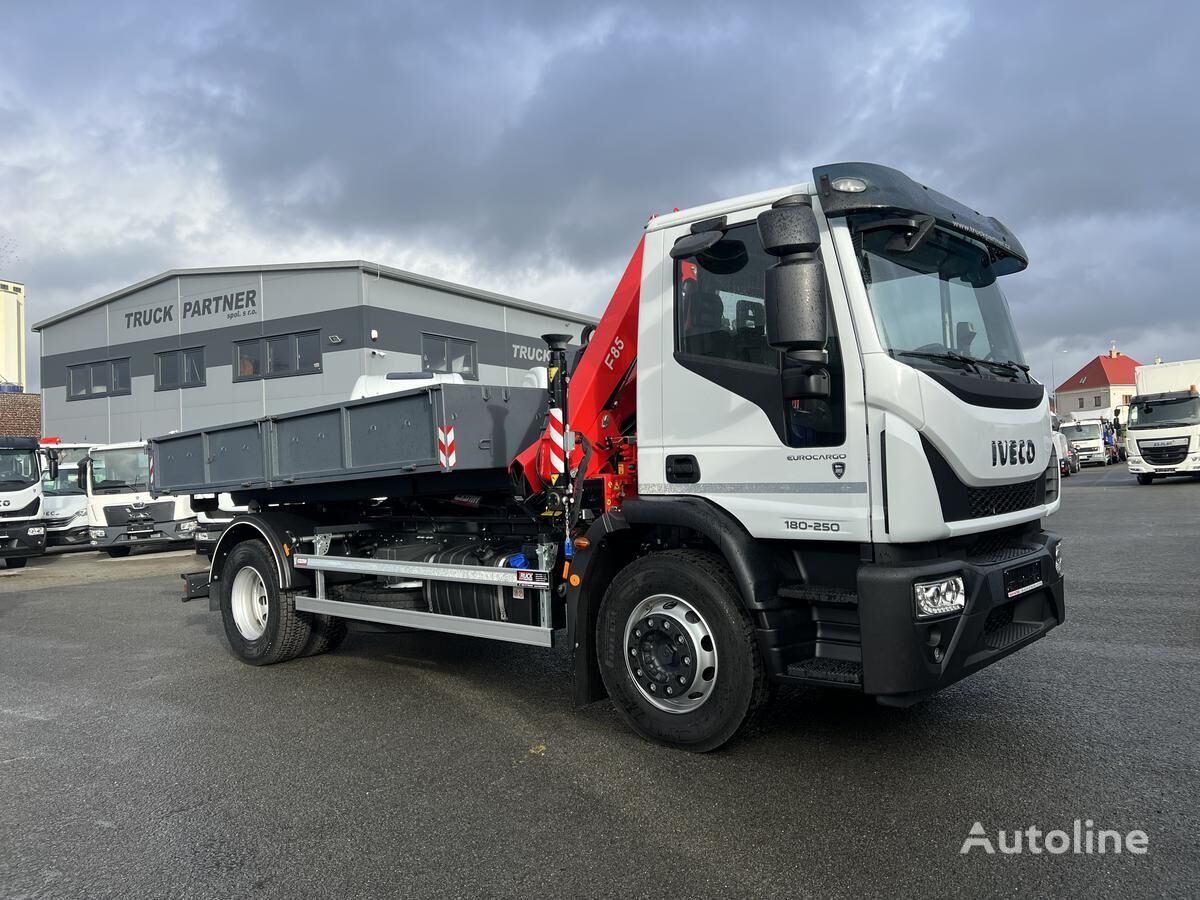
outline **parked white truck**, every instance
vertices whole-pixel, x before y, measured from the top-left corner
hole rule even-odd
[[[127,556],[135,546],[150,546],[160,549],[167,546],[191,546],[198,526],[187,495],[152,497],[150,493],[151,465],[146,441],[112,444],[95,447],[77,466],[78,483],[86,492],[90,547],[114,557]]]
[[[1139,484],[1146,485],[1161,477],[1200,474],[1200,359],[1138,366],[1135,371],[1136,394],[1130,403],[1127,423],[1126,444],[1129,471],[1136,475]]]
[[[57,454],[53,451],[40,449],[37,439],[29,437],[0,435],[0,557],[9,569],[22,568],[29,558],[43,554],[46,542],[45,527],[43,521],[43,472],[54,478],[57,474]]]
[[[58,454],[58,471],[51,477],[49,471],[43,471],[42,482],[44,497],[43,519],[46,530],[46,545],[87,547],[90,541],[86,494],[77,477],[78,464],[86,457],[93,444],[63,443],[57,438],[43,438],[40,443],[43,448],[52,449]]]

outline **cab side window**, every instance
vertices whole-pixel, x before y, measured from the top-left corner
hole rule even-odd
[[[730,227],[722,240],[704,254],[675,261],[675,358],[682,366],[764,408],[784,444],[793,447],[839,446],[845,439],[845,404],[841,357],[833,316],[829,314],[829,367],[833,392],[828,399],[785,401],[782,395],[781,369],[788,364],[786,358],[768,344],[765,329],[765,271],[777,261],[763,250],[756,222]]]

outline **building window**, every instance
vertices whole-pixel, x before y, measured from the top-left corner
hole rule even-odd
[[[240,381],[316,373],[322,371],[320,331],[298,333],[272,336],[234,343],[234,381]]]
[[[155,391],[202,386],[206,385],[206,372],[204,347],[163,352],[156,355],[155,382]]]
[[[1093,399],[1094,399],[1094,407],[1098,408],[1102,406],[1102,395],[1095,395]]]
[[[1123,404],[1128,405],[1131,403],[1133,395],[1125,394],[1123,397]]]
[[[68,367],[68,400],[76,400],[89,399],[106,396],[119,396],[131,394],[129,358],[114,360],[108,360]]]
[[[1085,409],[1085,400],[1081,396],[1078,400],[1078,409]]]
[[[478,367],[476,342],[432,334],[422,334],[421,350],[422,354],[422,367],[424,372],[447,374],[459,374],[465,379],[478,380]]]

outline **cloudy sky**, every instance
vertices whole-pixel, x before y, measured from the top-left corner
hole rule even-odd
[[[211,0],[203,4],[63,0],[19,5],[9,0],[0,7],[0,275],[27,283],[30,322],[170,268],[360,257],[538,301],[600,312],[648,215],[809,178],[813,164],[858,159],[887,163],[1007,223],[1031,252],[1031,269],[1005,281],[1035,375],[1060,380],[1111,342],[1143,361],[1200,357],[1194,266],[1200,247],[1200,47],[1200,8],[1185,4],[958,3],[777,3],[373,2]]]

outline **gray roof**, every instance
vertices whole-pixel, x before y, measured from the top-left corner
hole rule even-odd
[[[37,332],[46,327],[71,318],[144,289],[179,276],[357,268],[368,274],[449,292],[474,299],[561,318],[584,324],[596,324],[598,320],[594,317],[511,297],[361,260],[336,261],[179,269],[173,269],[44,319],[32,325],[31,330]]]

